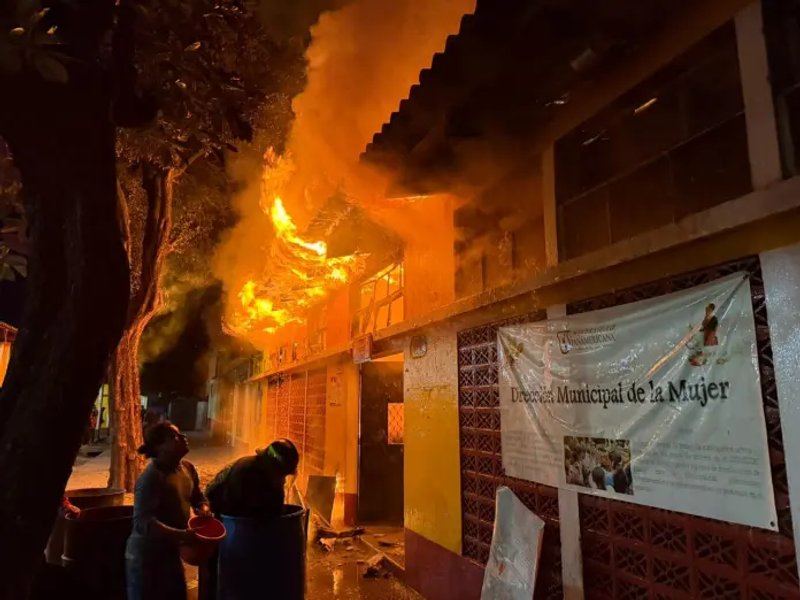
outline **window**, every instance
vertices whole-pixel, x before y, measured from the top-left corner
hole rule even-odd
[[[309,354],[315,354],[324,351],[327,346],[327,304],[321,304],[309,313],[308,322],[307,320],[309,334],[308,341],[308,348]]]
[[[388,413],[387,432],[389,445],[404,445],[404,403],[388,403]]]
[[[358,309],[353,316],[351,330],[353,337],[364,335],[403,321],[404,317],[404,267],[402,262],[394,263],[383,269],[371,278],[365,281],[359,286],[357,303]]]
[[[730,22],[700,42],[659,72],[627,93],[602,112],[588,120],[557,142],[555,149],[556,193],[561,256],[572,258],[670,223],[752,191],[735,28]]]
[[[772,83],[782,151],[784,171],[787,176],[794,176],[800,174],[800,0],[763,0],[764,18],[770,65],[770,79]]]

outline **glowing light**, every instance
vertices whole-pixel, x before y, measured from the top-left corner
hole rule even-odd
[[[654,97],[639,106],[634,110],[634,114],[637,115],[645,111],[653,106],[658,102],[658,98]]]
[[[323,240],[304,239],[280,196],[274,193],[275,188],[281,188],[292,172],[291,162],[285,159],[275,159],[264,172],[261,205],[272,226],[274,238],[269,245],[262,276],[253,273],[238,292],[239,306],[227,317],[226,328],[237,335],[246,336],[255,333],[271,335],[286,325],[303,322],[306,311],[322,301],[333,291],[347,284],[353,276],[363,268],[365,256],[356,255],[328,258],[328,246]]]

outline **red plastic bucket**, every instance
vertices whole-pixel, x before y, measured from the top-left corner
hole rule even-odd
[[[226,537],[226,530],[222,522],[212,517],[194,517],[188,522],[189,529],[194,530],[197,537],[197,542],[192,544],[181,545],[181,556],[184,562],[194,566],[198,566],[206,562],[212,555],[216,547]]]

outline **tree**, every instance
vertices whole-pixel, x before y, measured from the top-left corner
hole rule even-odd
[[[26,230],[21,194],[21,185],[18,172],[14,166],[8,148],[4,141],[0,138],[0,281],[7,280],[14,280],[27,275],[26,242],[25,238]]]
[[[32,0],[5,1],[0,8],[0,134],[6,142],[21,179],[25,212],[29,225],[27,304],[0,399],[0,467],[5,483],[0,489],[0,599],[26,599],[73,463],[87,416],[105,370],[106,362],[122,331],[128,296],[128,271],[116,214],[115,136],[114,101],[121,89],[115,87],[111,76],[113,59],[107,43],[114,21],[115,0],[51,0],[45,10]]]
[[[265,34],[251,4],[232,0],[144,0],[131,7],[127,16],[133,24],[134,63],[142,97],[159,108],[158,118],[149,126],[122,133],[117,151],[126,174],[119,192],[126,251],[131,268],[131,295],[125,331],[114,355],[111,371],[111,404],[112,452],[109,485],[132,490],[142,463],[135,451],[141,443],[139,351],[144,329],[164,305],[162,285],[167,258],[190,240],[194,246],[204,209],[195,204],[201,196],[179,195],[185,217],[177,222],[176,183],[196,175],[196,169],[216,169],[217,175],[224,179],[225,152],[236,150],[235,142],[252,138],[253,129],[265,112],[287,116],[290,96],[298,90],[302,72],[302,56],[296,47],[272,43]]]

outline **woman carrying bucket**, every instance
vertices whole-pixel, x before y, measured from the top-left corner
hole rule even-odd
[[[180,551],[181,544],[194,544],[197,540],[196,534],[188,525],[192,509],[199,515],[209,515],[209,505],[200,488],[198,476],[195,467],[183,458],[189,451],[188,441],[178,428],[168,422],[154,424],[145,433],[145,442],[138,452],[152,459],[137,481],[135,488],[133,529],[126,548],[126,560],[128,600],[186,600],[187,591]]]

